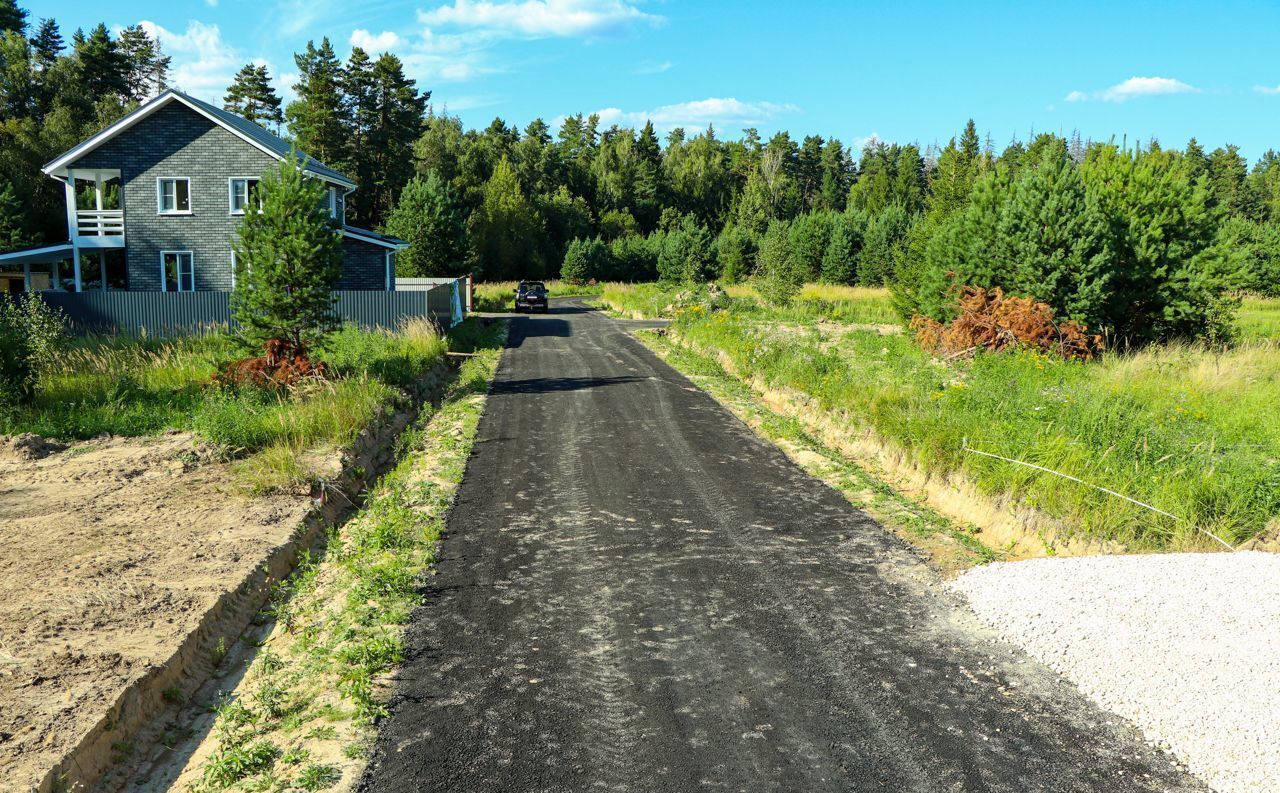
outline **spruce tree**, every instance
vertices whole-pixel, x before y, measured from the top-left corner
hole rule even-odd
[[[336,325],[333,292],[341,276],[342,256],[341,238],[323,205],[324,187],[306,176],[293,152],[263,176],[256,189],[262,211],[248,213],[241,219],[234,244],[236,269],[235,288],[231,298],[232,312],[246,342],[264,350],[273,339],[284,343],[278,354],[287,359],[305,357],[320,345]]]
[[[767,302],[777,305],[787,305],[798,294],[804,282],[802,268],[796,267],[790,244],[789,225],[785,220],[773,220],[760,241],[757,257],[757,268],[758,288],[761,295]]]
[[[12,31],[24,36],[26,31],[28,11],[18,6],[16,0],[0,0],[0,32]]]
[[[278,130],[283,120],[281,109],[281,100],[271,85],[269,71],[265,65],[257,65],[250,63],[241,68],[228,88],[224,100],[223,108],[261,126]]]
[[[665,193],[663,178],[663,157],[658,137],[651,121],[647,120],[636,140],[635,153],[637,158],[634,187],[633,212],[642,230],[647,233],[655,228],[660,215]]]
[[[42,69],[46,69],[55,62],[62,53],[65,45],[56,21],[51,18],[41,20],[36,34],[31,40],[36,60]]]

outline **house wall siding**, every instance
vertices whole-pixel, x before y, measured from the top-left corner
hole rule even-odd
[[[344,264],[342,277],[338,289],[343,290],[386,290],[386,258],[387,248],[347,237],[343,238],[343,252]],[[394,271],[391,278],[394,285]]]
[[[229,179],[237,177],[259,177],[277,164],[276,159],[177,101],[172,102],[69,165],[71,169],[84,168],[120,169],[121,175],[129,291],[162,289],[160,251],[192,250],[196,291],[232,289],[232,244],[241,216],[230,214]],[[189,179],[192,215],[158,215],[156,180],[161,177],[185,177]],[[338,188],[339,214],[341,218],[343,191]],[[368,265],[364,261],[351,263],[359,269]],[[378,265],[378,279],[383,277],[382,264]],[[344,282],[349,264],[344,261]]]

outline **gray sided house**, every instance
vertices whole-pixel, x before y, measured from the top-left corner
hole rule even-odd
[[[233,240],[256,181],[285,157],[297,156],[306,173],[326,186],[326,207],[342,233],[343,266],[339,290],[394,290],[396,252],[408,246],[404,241],[345,224],[345,198],[358,187],[350,178],[291,148],[276,135],[240,117],[171,89],[46,165],[43,173],[65,183],[69,242],[0,255],[7,282],[0,282],[0,291],[66,290],[191,291],[230,291],[234,285]]]

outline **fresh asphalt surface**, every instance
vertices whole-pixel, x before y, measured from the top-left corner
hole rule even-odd
[[[809,476],[628,334],[634,328],[572,300],[554,302],[551,315],[515,318],[473,453],[443,540],[438,568],[407,634],[407,653],[362,791],[408,791],[1158,791],[1203,789],[1121,723],[1094,707],[1043,667],[991,637],[936,582],[916,554],[825,485]]]

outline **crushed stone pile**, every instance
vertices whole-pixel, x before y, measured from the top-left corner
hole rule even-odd
[[[977,616],[1005,638],[1066,677],[1101,706],[1135,724],[1151,742],[1168,750],[1205,782],[1224,793],[1280,791],[1280,555],[1260,552],[1052,558],[993,564],[967,571],[949,586],[967,598]]]

